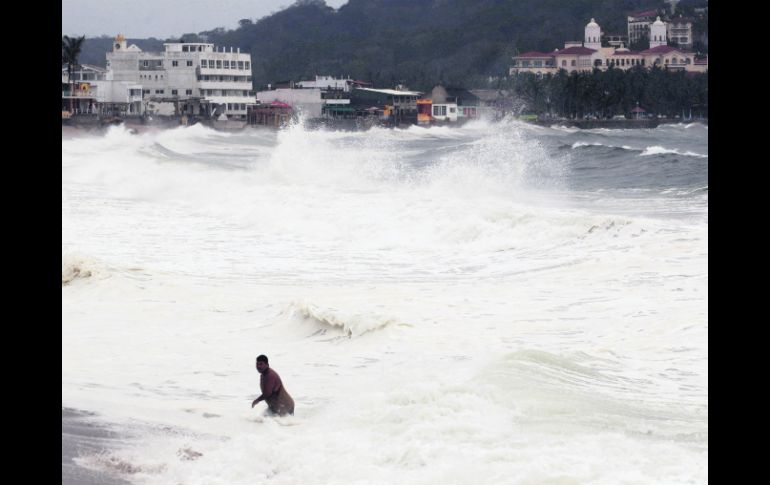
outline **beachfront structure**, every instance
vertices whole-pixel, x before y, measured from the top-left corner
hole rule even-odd
[[[259,106],[266,105],[276,102],[284,103],[292,108],[296,114],[304,117],[313,118],[321,117],[323,108],[326,103],[323,95],[325,90],[314,87],[312,88],[282,88],[259,91],[255,94]]]
[[[316,75],[314,80],[310,81],[299,81],[293,84],[295,87],[304,88],[318,88],[328,90],[340,90],[344,92],[350,92],[353,87],[367,87],[371,85],[370,83],[354,80],[349,78],[339,79],[329,76],[322,76]]]
[[[112,51],[107,53],[107,80],[141,84],[144,104],[156,107],[161,113],[163,105],[174,105],[173,114],[187,113],[204,117],[223,116],[245,119],[248,106],[254,104],[250,54],[231,49],[219,48],[210,43],[164,43],[164,52],[144,52],[135,45],[128,45],[124,36],[120,34],[114,39]]]
[[[282,82],[275,85],[267,84],[268,89],[259,91],[256,95],[258,106],[265,106],[271,103],[278,102],[284,103],[290,106],[295,114],[310,118],[317,118],[327,116],[354,116],[356,111],[351,105],[350,94],[354,88],[370,86],[368,82],[353,80],[349,78],[336,78],[332,76],[320,76],[316,75],[313,81]]]
[[[124,115],[139,115],[143,112],[142,99],[142,88],[141,84],[125,81],[116,81],[108,80],[109,70],[96,66],[85,64],[74,67],[70,84],[66,66],[62,66],[62,111],[69,111],[69,100],[72,99],[72,109],[74,114],[111,115],[117,116]]]
[[[423,93],[416,91],[411,91],[400,86],[396,89],[354,88],[351,92],[351,104],[355,107],[385,107],[385,115],[390,117],[394,125],[409,124],[417,124],[418,117],[417,112],[418,108],[417,101]]]
[[[624,70],[638,66],[650,68],[656,66],[669,70],[682,70],[692,72],[704,72],[708,70],[708,62],[699,60],[697,64],[693,53],[679,47],[668,46],[666,25],[658,17],[650,27],[650,48],[642,51],[632,51],[624,47],[603,47],[595,41],[601,37],[601,30],[593,18],[585,27],[585,39],[582,46],[573,41],[565,42],[565,48],[548,53],[533,51],[514,56],[514,62],[508,73],[512,75],[523,72],[529,72],[540,76],[550,73],[555,74],[560,68],[570,73],[575,71],[582,72],[591,72],[594,68],[604,70],[611,67]]]

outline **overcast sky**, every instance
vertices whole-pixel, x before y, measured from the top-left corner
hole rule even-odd
[[[180,36],[185,33],[196,33],[220,27],[231,29],[237,28],[239,19],[248,18],[256,20],[280,10],[292,4],[295,0],[62,0],[62,35],[93,37],[103,35],[114,36],[121,33],[130,38],[144,38],[155,37],[161,39]],[[326,0],[326,4],[336,9],[348,0]]]

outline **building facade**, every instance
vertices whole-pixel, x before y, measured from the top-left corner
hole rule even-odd
[[[509,72],[512,75],[522,72],[529,72],[541,76],[549,73],[554,74],[561,68],[568,72],[590,72],[594,69],[606,70],[611,67],[625,70],[638,66],[649,68],[656,66],[669,70],[681,70],[693,72],[704,72],[708,70],[708,60],[696,61],[693,53],[679,47],[668,46],[666,25],[658,18],[650,27],[650,38],[651,48],[641,51],[632,51],[624,47],[603,47],[594,40],[601,36],[601,31],[593,18],[587,25],[584,46],[579,46],[573,41],[565,42],[565,48],[548,53],[532,51],[515,56]]]
[[[678,17],[670,20],[666,23],[668,39],[679,47],[685,49],[690,49],[693,45],[692,20],[686,18]]]
[[[251,73],[251,55],[238,50],[219,48],[209,43],[164,43],[164,52],[144,52],[135,45],[127,46],[125,37],[119,34],[114,41],[112,51],[107,53],[107,80],[128,82],[141,84],[143,101],[148,104],[174,104],[176,115],[185,113],[207,117],[224,115],[237,118],[245,119],[248,105],[255,105]]]
[[[629,47],[634,44],[650,38],[650,27],[658,15],[657,10],[646,10],[628,14],[627,19],[628,37]]]
[[[74,114],[85,114],[121,116],[128,115],[141,115],[143,111],[141,84],[128,81],[118,81],[108,80],[109,71],[100,67],[84,64],[75,68],[72,73],[72,83],[70,83],[66,65],[62,67],[62,109],[66,111],[71,103]],[[71,97],[73,102],[69,103]]]

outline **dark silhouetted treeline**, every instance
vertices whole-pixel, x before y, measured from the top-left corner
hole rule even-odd
[[[564,70],[538,78],[533,73],[521,73],[503,81],[500,87],[508,91],[512,102],[510,109],[518,113],[531,113],[568,118],[582,118],[586,116],[607,118],[618,115],[630,116],[633,109],[638,106],[650,114],[661,115],[665,117],[708,117],[708,73],[671,72],[655,67],[649,70],[640,66],[624,71],[619,69],[567,74]]]

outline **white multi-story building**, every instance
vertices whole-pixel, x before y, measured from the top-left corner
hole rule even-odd
[[[667,35],[669,40],[676,43],[681,48],[692,48],[693,42],[692,26],[693,24],[692,20],[685,18],[679,17],[670,19],[666,24],[667,30]]]
[[[149,106],[157,106],[172,103],[179,115],[180,105],[186,107],[182,111],[189,114],[208,116],[225,114],[229,117],[245,118],[248,105],[255,105],[251,72],[251,55],[234,49],[217,48],[211,43],[164,43],[164,52],[144,52],[135,45],[127,46],[125,37],[120,34],[115,38],[112,51],[107,53],[107,80],[126,81],[142,84],[144,102]]]
[[[632,13],[627,16],[628,40],[630,46],[645,39],[650,39],[650,27],[654,20],[658,15],[657,10],[646,10]]]

